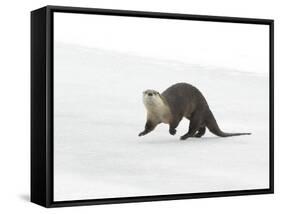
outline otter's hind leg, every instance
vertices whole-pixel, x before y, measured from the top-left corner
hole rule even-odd
[[[184,135],[179,138],[182,140],[184,140],[190,137],[194,136],[195,133],[199,130],[201,123],[198,119],[197,120],[195,116],[195,120],[193,116],[190,121],[189,129],[188,132]]]
[[[202,127],[200,128],[199,128],[198,132],[193,136],[199,138],[201,137],[205,134],[206,130],[206,127]]]
[[[138,134],[140,135],[137,136],[141,136],[145,135],[150,132],[154,130],[157,125],[157,124],[150,122],[152,121],[147,121],[145,125],[145,130]]]

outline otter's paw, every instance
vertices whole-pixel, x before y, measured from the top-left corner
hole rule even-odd
[[[170,129],[169,132],[171,135],[175,135],[177,131],[176,129]]]
[[[143,130],[143,132],[141,132],[137,135],[140,136],[144,136],[146,134]]]
[[[180,137],[180,140],[185,140],[189,137],[185,135],[184,135]]]
[[[202,134],[198,134],[198,133],[193,136],[193,137],[197,138],[201,138],[202,136]]]

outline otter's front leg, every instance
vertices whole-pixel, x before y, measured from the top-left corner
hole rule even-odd
[[[182,118],[178,118],[176,119],[175,119],[171,122],[169,124],[169,132],[171,135],[175,135],[177,130],[176,129],[179,124],[179,122],[180,122]]]
[[[140,135],[137,136],[141,136],[145,135],[153,130],[154,130],[154,128],[158,125],[151,122],[152,121],[147,121],[145,125],[145,130],[138,134]]]

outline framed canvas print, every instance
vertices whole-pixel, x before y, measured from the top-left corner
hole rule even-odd
[[[273,113],[273,20],[133,11],[51,6],[47,6],[31,12],[31,201],[46,207],[166,200],[273,193],[273,142],[274,138]]]

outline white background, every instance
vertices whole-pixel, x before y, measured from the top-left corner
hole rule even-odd
[[[47,210],[28,202],[29,198],[29,191],[30,131],[30,54],[29,50],[30,44],[30,22],[29,11],[48,4],[124,9],[158,11],[213,15],[270,18],[275,19],[276,37],[275,43],[276,53],[275,73],[276,109],[280,108],[280,99],[278,99],[280,88],[280,75],[278,71],[280,67],[280,44],[278,39],[280,35],[280,7],[277,0],[259,1],[240,0],[232,1],[222,1],[218,0],[208,1],[189,1],[185,0],[161,1],[152,0],[132,1],[127,0],[97,1],[60,1],[42,1],[38,0],[16,1],[2,1],[1,8],[1,52],[1,85],[1,130],[1,192],[0,196],[1,206],[1,213],[27,212],[32,213],[44,212],[49,213],[75,213],[79,212],[86,213],[133,213],[159,213],[188,213],[247,213],[277,213],[280,206],[280,169],[280,148],[278,144],[280,137],[278,130],[280,126],[279,111],[275,111],[276,127],[275,142],[276,189],[274,195],[267,195],[236,197],[161,202],[84,207],[56,209]]]
[[[54,20],[54,30],[56,42],[62,42],[68,44],[73,44],[90,48],[97,48],[109,51],[116,51],[132,55],[177,61],[184,63],[198,64],[208,66],[220,66],[226,68],[249,72],[268,73],[268,52],[263,50],[268,50],[269,25],[238,24],[234,23],[208,22],[159,19],[151,19],[135,17],[125,17],[62,13],[55,13]]]

